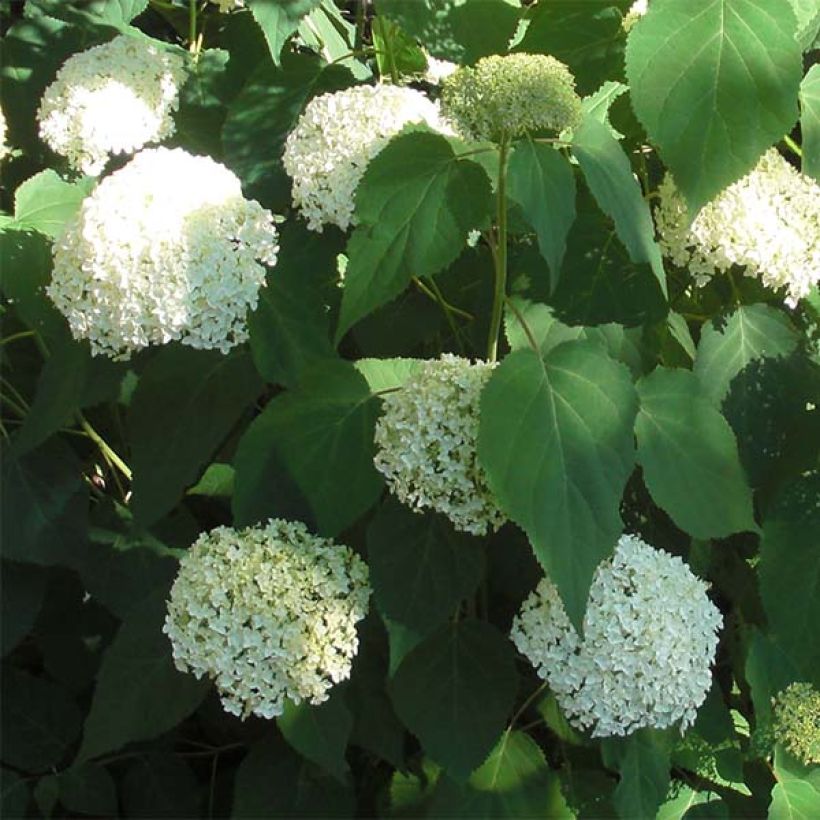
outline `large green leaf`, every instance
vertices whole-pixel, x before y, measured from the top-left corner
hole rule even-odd
[[[549,145],[527,139],[518,143],[509,160],[507,185],[509,197],[520,205],[524,216],[536,232],[541,253],[550,267],[552,287],[558,282],[566,246],[567,235],[575,217],[575,182],[572,168],[562,154]]]
[[[820,30],[820,5],[817,0],[789,0],[794,10],[797,20],[797,25],[795,37],[799,45],[804,52],[817,48],[816,39]]]
[[[460,785],[450,780],[439,781],[430,815],[437,817],[489,818],[516,818],[533,817],[570,819],[576,816],[568,807],[561,792],[558,775],[550,769],[539,746],[531,737],[520,731],[506,731],[485,762],[473,772],[466,784]]]
[[[802,172],[820,182],[820,65],[813,65],[801,83],[800,91],[802,146],[803,153],[802,164]],[[820,7],[817,14],[820,15]]]
[[[307,102],[315,95],[340,89],[352,84],[350,71],[339,65],[325,65],[317,55],[302,53],[286,53],[280,68],[264,60],[247,79],[239,94],[233,99],[229,107],[222,134],[226,163],[242,180],[245,194],[259,200],[267,207],[280,211],[290,206],[290,181],[281,164],[285,141]],[[229,67],[235,61],[232,55]]]
[[[297,30],[300,19],[314,8],[319,5],[320,0],[248,0],[247,4],[265,36],[274,63],[279,64],[281,51],[288,38]]]
[[[614,801],[619,817],[627,819],[655,817],[657,811],[665,799],[670,780],[670,741],[668,735],[657,730],[641,729],[624,738],[606,738],[602,744],[602,752],[605,764],[619,772],[620,780],[614,794]]]
[[[331,694],[330,700],[318,705],[311,705],[307,701],[295,706],[291,701],[286,700],[283,714],[277,719],[278,728],[290,745],[306,758],[318,765],[342,783],[348,780],[348,765],[345,759],[345,752],[353,724],[353,719],[341,693],[337,690]]]
[[[458,780],[464,780],[487,756],[497,742],[514,703],[517,682],[512,645],[496,628],[485,622],[468,619],[444,626],[420,643],[405,656],[392,681],[390,691],[398,716],[419,739],[426,753]]]
[[[3,741],[0,756],[4,762],[27,772],[42,772],[58,766],[79,734],[81,726],[81,712],[66,689],[42,677],[36,677],[13,667],[4,667],[0,684],[3,708],[0,714]]]
[[[623,527],[618,510],[624,486],[634,466],[633,427],[638,401],[627,369],[610,358],[599,345],[586,341],[570,341],[553,348],[543,359],[530,349],[511,353],[494,372],[482,394],[478,455],[488,475],[489,483],[502,509],[525,530],[542,565],[557,585],[571,619],[580,629],[593,572],[602,559],[612,552]]]
[[[759,569],[761,592],[771,633],[778,645],[807,678],[820,687],[820,645],[816,638],[817,625],[820,621],[820,506],[820,473],[814,472],[804,476],[787,488],[768,512],[764,522]]]
[[[633,108],[670,169],[693,214],[727,186],[750,171],[764,151],[791,129],[797,118],[797,94],[802,72],[800,49],[795,40],[795,16],[789,0],[691,0],[684,4],[671,0],[654,0],[645,18],[632,31],[627,44],[626,63]]]
[[[455,530],[445,517],[414,512],[391,499],[379,512],[368,529],[368,562],[375,601],[379,611],[388,618],[422,634],[427,633],[451,615],[460,601],[474,592],[481,578],[485,557],[476,540]]]
[[[428,276],[436,273],[454,261],[464,247],[469,230],[479,227],[489,210],[490,186],[484,169],[469,160],[459,160],[448,141],[442,136],[430,133],[408,133],[395,138],[371,161],[357,191],[357,214],[360,223],[348,243],[349,261],[336,336],[337,342],[354,323],[400,293],[414,276]]]
[[[772,791],[772,798],[768,814],[769,820],[815,820],[820,802],[820,766],[804,766],[781,747],[776,746],[774,758],[774,772],[777,782]]]
[[[635,429],[638,446],[638,460],[643,469],[644,480],[655,502],[668,513],[678,527],[699,539],[726,537],[731,533],[757,530],[753,515],[752,495],[740,462],[736,440],[728,422],[704,395],[696,376],[689,371],[659,368],[637,384],[640,403]]]
[[[66,222],[74,216],[93,184],[93,180],[86,179],[77,183],[66,182],[54,170],[45,170],[30,178],[19,187],[15,194],[15,221],[21,228],[37,230],[53,238],[60,236]]]
[[[523,39],[516,47],[517,51],[549,54],[566,63],[575,75],[582,94],[591,93],[605,81],[622,77],[624,41],[621,24],[624,12],[629,8],[630,0],[549,0],[537,3]]]
[[[284,229],[280,238],[281,248],[277,264],[269,273],[266,286],[261,290],[258,307],[249,317],[249,325],[251,349],[256,367],[268,381],[294,387],[300,378],[311,366],[324,359],[335,358],[336,354],[330,340],[330,324],[327,306],[338,299],[336,257],[341,248],[340,239],[326,230],[322,235],[309,231],[301,225],[290,223]]]
[[[746,658],[744,672],[751,691],[756,727],[765,727],[770,723],[772,716],[772,704],[776,695],[799,677],[800,673],[789,658],[773,640],[756,630],[751,630]]]
[[[160,350],[144,370],[132,400],[129,419],[133,474],[133,497],[131,505],[136,520],[144,526],[155,522],[172,509],[182,496],[186,487],[195,483],[214,451],[227,436],[244,410],[261,391],[262,385],[249,355],[243,352],[226,355],[215,351],[202,351],[174,345]]]
[[[742,305],[726,319],[712,320],[703,327],[693,370],[700,380],[706,394],[718,405],[723,401],[734,377],[752,361],[759,358],[787,356],[795,349],[799,337],[787,316],[781,311],[764,304]]]
[[[609,128],[594,117],[588,115],[574,134],[572,142],[573,155],[577,158],[591,191],[602,210],[613,219],[618,236],[628,250],[631,260],[637,263],[648,263],[656,277],[662,294],[666,297],[666,279],[659,248],[654,239],[654,227],[648,205],[644,199],[639,185],[635,179],[627,156],[618,142],[612,135]]]
[[[77,755],[78,764],[129,743],[154,738],[175,726],[197,708],[207,693],[210,684],[207,679],[197,680],[191,675],[178,672],[173,664],[170,640],[161,632],[166,613],[165,600],[168,592],[162,591],[133,609],[123,622],[114,640],[105,652],[85,725],[82,744]]]
[[[336,535],[350,525],[376,501],[382,489],[382,481],[373,464],[374,449],[373,432],[379,409],[379,401],[370,391],[365,380],[350,363],[339,360],[320,364],[305,377],[298,388],[277,396],[250,426],[240,442],[235,460],[236,474],[234,513],[238,523],[247,524],[271,514],[268,504],[270,480],[284,467],[307,502],[319,532],[325,535]]]
[[[0,655],[5,656],[29,633],[40,610],[45,589],[46,574],[38,568],[12,562],[4,561],[0,570]]]
[[[130,764],[121,781],[120,792],[125,816],[136,818],[148,817],[175,820],[184,817],[195,817],[200,813],[201,791],[200,786],[191,768],[184,759],[169,752],[157,751],[137,756]]]
[[[101,816],[116,816],[118,811],[117,791],[114,779],[105,767],[91,762],[72,766],[59,774],[60,803],[71,812]]]

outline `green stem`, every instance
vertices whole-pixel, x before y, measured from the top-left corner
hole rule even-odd
[[[447,302],[434,280],[431,279],[429,286],[422,280],[418,277],[413,277],[414,284],[427,296],[438,303],[445,311],[471,322],[476,318],[472,314]]]
[[[132,471],[124,461],[108,444],[92,426],[84,416],[81,411],[76,411],[76,417],[82,428],[88,436],[97,446],[109,462],[118,468],[123,475],[130,481],[132,480]]]
[[[21,331],[17,333],[11,335],[0,340],[0,347],[20,339],[32,337],[34,336],[34,331],[29,330],[27,331]]]
[[[197,34],[197,0],[189,0],[189,49],[190,53],[196,55],[198,51]]]
[[[511,299],[507,297],[505,301],[513,313],[523,330],[533,351],[540,355],[540,349],[536,340],[532,332],[521,313]]]
[[[507,282],[507,210],[506,191],[507,163],[509,148],[509,140],[506,134],[502,136],[499,148],[499,166],[496,193],[496,219],[497,241],[494,257],[495,269],[495,281],[494,296],[487,347],[487,361],[494,362],[497,358],[498,346]]]
[[[364,42],[364,36],[366,20],[366,0],[359,0],[356,7],[355,33],[354,38],[354,50],[358,51],[361,50]]]
[[[802,159],[803,154],[802,149],[789,135],[785,135],[783,139],[785,143],[796,155]]]

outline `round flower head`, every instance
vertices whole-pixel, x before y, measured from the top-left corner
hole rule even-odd
[[[473,363],[446,353],[441,359],[427,362],[401,389],[384,397],[384,413],[377,423],[375,433],[377,452],[374,461],[376,467],[386,478],[391,491],[403,502],[418,510],[429,508],[446,515],[458,530],[474,534],[483,534],[500,526],[505,519],[489,489],[484,471],[476,457],[480,396],[494,365],[486,363]]]
[[[75,54],[66,61],[44,93],[37,115],[41,138],[56,153],[66,157],[71,167],[89,175],[102,173],[110,155],[132,153],[149,143],[160,141],[175,131],[171,115],[178,105],[179,89],[186,76],[183,57],[163,50],[144,39],[122,35],[106,43]]]
[[[238,178],[226,168],[207,157],[192,156],[183,150],[159,148],[142,151],[130,163],[103,180],[86,200],[54,245],[54,273],[47,293],[68,321],[75,338],[89,338],[92,352],[126,360],[134,350],[175,340],[192,347],[225,351],[247,339],[246,315],[256,304],[267,271],[257,260],[272,265],[276,263],[277,237],[273,216],[256,202],[243,199]]]
[[[749,174],[727,188],[699,212],[690,228],[685,200],[677,189],[671,175],[667,174],[659,189],[661,200],[655,215],[662,251],[678,266],[688,268],[698,285],[704,284],[716,272],[723,272],[735,265],[744,267],[746,275],[759,277],[765,285],[774,289],[785,288],[789,305],[809,294],[820,279],[820,185],[797,172],[774,148],[765,153],[757,165]]]
[[[412,89],[387,85],[371,86],[363,85],[319,96],[310,101],[286,141],[283,159],[285,169],[293,181],[293,201],[306,220],[309,228],[320,232],[324,224],[334,224],[345,230],[354,223],[355,192],[370,160],[397,134],[408,124],[424,124],[436,130],[442,130],[437,107],[421,93]]]
[[[583,625],[585,633],[581,639],[569,621],[555,586],[545,577],[526,601],[514,621],[511,633],[512,641],[547,681],[569,721],[578,728],[591,729],[593,737],[626,735],[642,727],[666,728],[680,721],[682,733],[691,724],[711,685],[711,670],[723,617],[707,596],[706,584],[694,576],[681,559],[647,545],[635,536],[623,535],[612,558],[602,562],[594,575]]]
[[[647,13],[648,7],[648,0],[635,0],[622,21],[622,27],[627,33],[631,30],[641,17]]]
[[[514,54],[507,56],[491,56],[480,59],[474,67],[462,67],[444,81],[442,92],[442,113],[468,139],[498,141],[504,136],[515,137],[531,131],[561,131],[578,123],[581,116],[581,101],[575,90],[575,79],[565,65],[549,55]]]
[[[793,683],[778,694],[773,703],[774,722],[773,726],[775,740],[780,743],[793,755],[805,765],[820,764],[820,692],[808,683]]]
[[[171,640],[175,665],[181,671],[213,678],[226,712],[244,717],[253,714],[266,718],[282,714],[285,698],[296,704],[304,700],[314,705],[325,701],[332,686],[350,676],[352,661],[359,647],[355,624],[366,616],[370,592],[367,565],[348,548],[310,534],[303,524],[272,519],[266,524],[239,530],[222,526],[200,536],[180,561],[179,572],[171,590],[164,630]]]

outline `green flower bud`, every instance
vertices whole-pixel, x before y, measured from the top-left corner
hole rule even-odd
[[[479,60],[474,67],[462,67],[445,80],[442,91],[442,112],[466,138],[499,142],[502,138],[520,136],[527,132],[547,130],[557,132],[577,124],[581,116],[581,100],[575,90],[575,79],[565,65],[550,55],[515,54],[507,56],[491,56]]]
[[[778,694],[773,703],[774,711],[774,734],[776,740],[805,765],[820,763],[820,693],[810,683],[793,683]]]

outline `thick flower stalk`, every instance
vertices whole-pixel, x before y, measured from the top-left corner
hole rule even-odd
[[[760,278],[767,287],[785,290],[787,303],[791,305],[808,295],[820,280],[820,185],[795,170],[774,148],[765,153],[755,168],[747,175],[727,188],[701,210],[689,227],[686,203],[668,173],[659,188],[661,200],[654,214],[663,252],[677,265],[688,269],[698,285],[704,284],[717,272],[725,272],[733,266],[742,267],[746,275]]]
[[[391,138],[409,124],[423,124],[435,130],[443,130],[437,106],[417,90],[387,85],[369,86],[364,85],[318,96],[309,103],[286,141],[283,159],[284,167],[293,182],[293,200],[312,230],[321,231],[325,224],[334,224],[344,230],[356,223],[354,212],[356,189],[369,163]]]
[[[473,364],[464,359],[446,353],[441,359],[427,362],[401,389],[384,397],[384,413],[376,424],[375,439],[377,451],[374,461],[376,467],[386,478],[389,487],[399,500],[417,510],[431,509],[446,516],[458,530],[474,534],[482,534],[498,528],[506,520],[488,487],[485,472],[478,462],[476,452],[481,391],[492,373],[493,365],[481,362]]]
[[[274,266],[278,247],[274,217],[256,202],[243,199],[239,180],[231,171],[209,158],[191,155],[181,149],[158,148],[143,151],[124,167],[102,181],[69,222],[54,246],[53,278],[46,292],[67,319],[75,339],[89,338],[92,352],[122,359],[147,346],[177,340],[188,346],[226,351],[247,339],[246,316],[256,305],[266,274],[265,264]]]
[[[44,93],[37,115],[41,138],[56,153],[66,157],[72,168],[90,175],[100,175],[111,155],[130,154],[150,143],[159,142],[172,134],[175,128],[172,115],[178,106],[180,88],[186,77],[184,58],[161,48],[146,39],[122,35],[106,43],[76,54],[66,61]]]
[[[791,684],[777,695],[773,703],[773,730],[775,740],[781,744],[793,755],[805,765],[820,764],[820,692],[809,683],[801,682]]]
[[[550,56],[527,54],[506,55],[481,58],[474,67],[462,67],[444,81],[442,89],[442,113],[462,135],[470,139],[498,142],[530,132],[558,132],[578,124],[581,116],[581,100],[575,90],[575,79],[565,64]]]
[[[311,534],[302,523],[271,520],[264,525],[238,530],[222,526],[200,536],[181,560],[178,575],[172,587],[164,630],[172,642],[174,663],[180,671],[213,678],[226,711],[244,718],[252,714],[268,719],[283,713],[285,700],[318,704],[326,700],[333,685],[349,677],[358,646],[356,624],[367,615],[370,591],[367,566],[351,549]]]
[[[511,638],[521,653],[526,656],[549,685],[569,721],[578,728],[591,730],[593,738],[629,734],[642,727],[666,728],[680,721],[681,733],[693,723],[711,685],[711,666],[714,660],[723,616],[708,598],[706,583],[695,577],[681,559],[647,545],[635,536],[623,535],[613,556],[598,567],[591,585],[582,639],[571,624],[554,584],[545,577],[525,601],[513,624]]]

